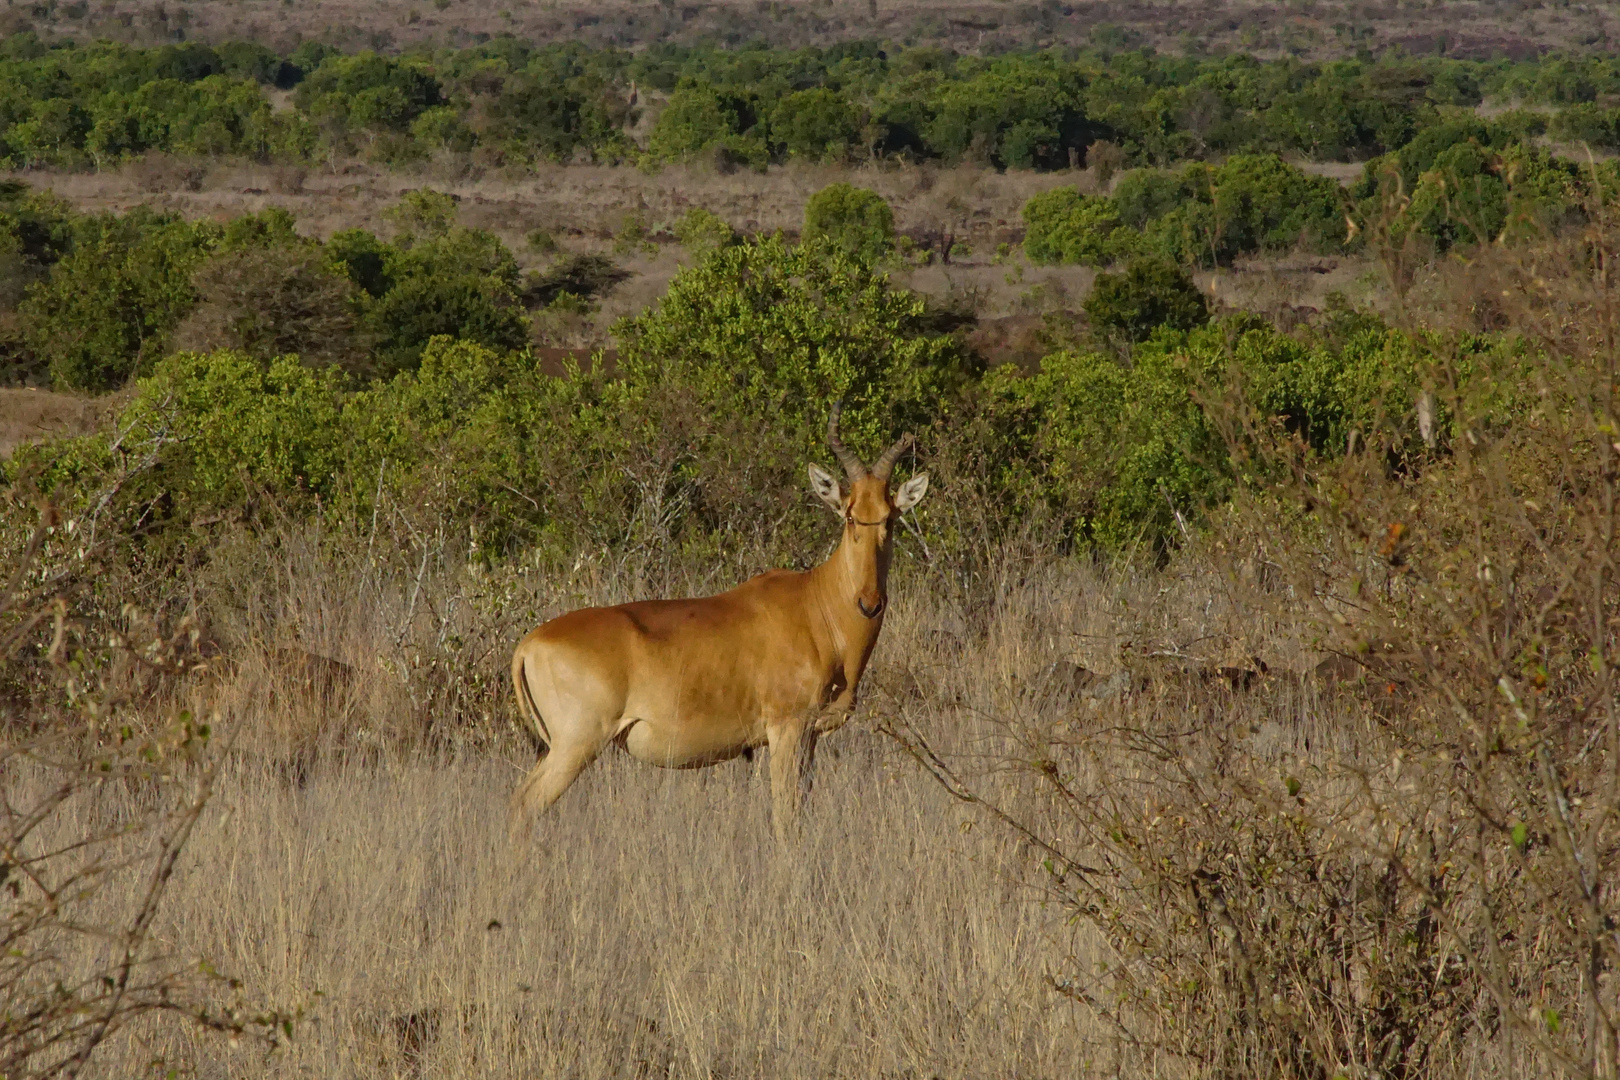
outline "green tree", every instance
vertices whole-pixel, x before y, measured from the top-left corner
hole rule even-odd
[[[1175,264],[1160,258],[1140,257],[1132,260],[1121,273],[1103,273],[1098,275],[1092,291],[1083,303],[1083,310],[1095,327],[1119,333],[1131,342],[1144,340],[1160,327],[1185,330],[1201,325],[1209,318],[1206,298],[1188,274]]]
[[[772,141],[780,145],[788,156],[816,161],[846,158],[860,138],[860,117],[841,93],[825,88],[814,88],[784,96],[771,114],[770,129]]]
[[[1031,261],[1039,263],[1080,263],[1096,266],[1108,265],[1140,249],[1141,233],[1123,226],[1115,200],[1103,197],[1081,195],[1076,188],[1063,187],[1031,197],[1023,207],[1022,216],[1026,224],[1024,251]]]
[[[47,362],[54,383],[61,388],[98,392],[116,389],[164,354],[172,329],[197,301],[190,275],[219,239],[217,226],[195,225],[139,208],[121,217],[104,215],[81,220],[72,251],[53,267],[48,278],[31,287],[21,309],[26,341]]]
[[[803,235],[806,241],[824,240],[853,256],[870,262],[881,259],[892,251],[894,242],[893,213],[886,201],[875,192],[840,182],[824,188],[811,197],[806,206]]]

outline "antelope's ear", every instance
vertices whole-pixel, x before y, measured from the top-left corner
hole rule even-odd
[[[895,508],[902,513],[908,511],[922,500],[928,488],[928,474],[920,473],[911,478],[900,487],[893,500]]]
[[[836,513],[843,514],[843,503],[842,492],[838,480],[829,472],[815,463],[808,463],[808,471],[811,488],[815,495],[831,508]]]

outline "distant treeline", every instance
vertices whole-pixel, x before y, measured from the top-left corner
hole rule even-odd
[[[1063,168],[1083,161],[1097,143],[1115,164],[1163,166],[1190,159],[1265,152],[1324,160],[1358,160],[1400,150],[1430,128],[1459,121],[1487,99],[1505,107],[1492,123],[1522,140],[1542,135],[1604,147],[1620,146],[1620,59],[1602,55],[1490,61],[1392,58],[1315,63],[1236,56],[1200,60],[1141,51],[1049,50],[988,58],[865,42],[803,50],[658,46],[637,53],[562,43],[538,48],[509,37],[472,48],[385,56],[305,43],[287,57],[251,43],[181,44],[142,49],[111,43],[44,42],[30,31],[0,41],[0,159],[10,166],[92,167],[151,151],[293,160],[357,153],[391,164],[447,153],[471,155],[489,166],[576,160],[653,164],[708,156],[757,167],[792,159],[857,160],[881,157],[1026,168]],[[657,112],[643,139],[630,131],[648,108]]]
[[[1110,265],[1135,255],[1154,254],[1183,264],[1224,265],[1242,256],[1302,249],[1323,254],[1344,254],[1365,248],[1368,240],[1425,255],[1445,251],[1457,245],[1542,238],[1589,221],[1620,194],[1620,162],[1578,163],[1520,141],[1513,129],[1479,120],[1457,120],[1430,127],[1400,150],[1368,160],[1358,181],[1346,189],[1331,179],[1312,175],[1274,155],[1234,155],[1217,166],[1193,160],[1174,168],[1142,168],[1125,172],[1108,195],[1086,195],[1074,187],[1062,187],[1031,197],[1021,211],[1027,228],[1023,251],[1034,262]]]

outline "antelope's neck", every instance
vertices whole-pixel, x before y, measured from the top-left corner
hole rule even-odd
[[[819,623],[829,637],[832,651],[840,658],[868,655],[881,627],[883,616],[867,619],[857,608],[856,599],[860,589],[860,574],[867,569],[854,565],[857,558],[853,545],[846,535],[829,558],[809,571],[810,587],[819,616]]]

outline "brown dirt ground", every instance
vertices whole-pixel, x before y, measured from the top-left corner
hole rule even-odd
[[[90,402],[75,396],[34,389],[0,389],[0,458],[8,457],[22,444],[54,436],[84,434],[93,428],[97,410]]]

